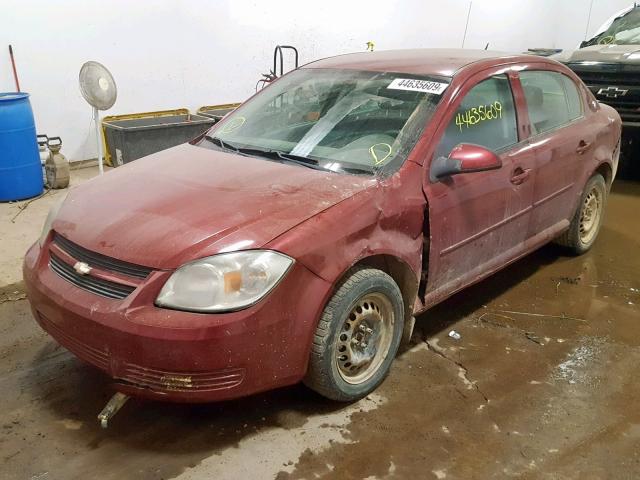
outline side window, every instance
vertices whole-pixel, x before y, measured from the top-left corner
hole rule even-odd
[[[563,79],[568,106],[570,119],[572,120],[578,118],[583,115],[582,104],[582,100],[580,94],[576,85],[573,80],[566,76],[562,74],[562,79]]]
[[[579,94],[573,81],[561,73],[548,71],[524,71],[519,73],[526,100],[533,134],[537,134],[549,131],[565,124],[578,117],[583,113]]]
[[[469,143],[483,146],[495,151],[514,144],[518,142],[516,114],[513,98],[508,78],[504,75],[497,75],[479,83],[466,94],[446,130],[436,151],[436,156],[447,156],[455,146],[461,143]]]

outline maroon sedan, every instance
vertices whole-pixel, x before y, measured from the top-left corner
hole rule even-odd
[[[352,54],[316,61],[289,73],[253,97],[199,139],[124,166],[77,187],[49,214],[41,238],[25,255],[24,276],[35,318],[54,338],[80,358],[110,374],[118,391],[149,398],[194,402],[234,398],[302,381],[326,397],[346,401],[361,398],[379,385],[388,372],[401,340],[410,336],[415,315],[554,239],[578,255],[588,250],[595,241],[618,160],[621,121],[614,109],[598,103],[572,71],[551,59],[466,50],[409,50]]]

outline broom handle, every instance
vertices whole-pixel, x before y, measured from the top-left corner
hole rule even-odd
[[[21,92],[16,68],[14,56],[12,47],[13,46],[9,45],[9,49],[10,57],[12,65],[14,78],[16,86],[17,92]]]

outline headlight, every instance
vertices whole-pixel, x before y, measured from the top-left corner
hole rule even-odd
[[[41,248],[42,247],[52,227],[53,222],[57,216],[67,196],[67,192],[59,198],[55,200],[51,207],[47,216],[40,236],[38,242]]]
[[[293,263],[293,259],[275,251],[256,250],[221,254],[201,259],[184,265],[175,271],[166,282],[156,300],[158,306],[198,312],[214,312],[238,310],[256,303],[271,291],[283,277]]]

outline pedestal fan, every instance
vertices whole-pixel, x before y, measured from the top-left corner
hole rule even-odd
[[[99,171],[101,175],[103,172],[103,156],[101,136],[101,127],[99,113],[100,110],[106,110],[112,107],[116,101],[117,93],[117,89],[115,81],[108,69],[98,62],[92,61],[88,61],[82,65],[79,75],[79,82],[81,93],[84,98],[93,108],[93,116],[95,125]]]

